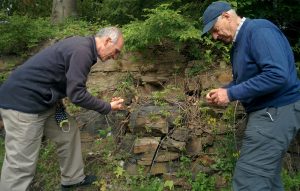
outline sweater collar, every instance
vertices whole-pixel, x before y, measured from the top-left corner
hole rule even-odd
[[[238,26],[236,32],[234,36],[233,42],[237,41],[236,40],[237,34],[238,36],[239,31],[243,24],[246,19],[244,16],[241,20],[241,21]]]
[[[91,41],[92,39],[92,43],[91,47],[92,46],[93,55],[93,59],[96,63],[97,61],[98,56],[99,58],[98,53],[96,47],[96,45],[95,36],[90,36]]]
[[[246,18],[246,20],[245,20],[240,28],[235,40],[233,43],[235,45],[238,43],[243,35],[243,33],[249,23],[250,19]]]

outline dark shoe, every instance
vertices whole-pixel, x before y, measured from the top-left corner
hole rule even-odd
[[[91,185],[91,184],[97,180],[97,177],[93,175],[88,175],[80,182],[75,184],[69,185],[63,185],[63,184],[61,185],[62,191],[64,190],[68,190],[72,188],[87,186]]]

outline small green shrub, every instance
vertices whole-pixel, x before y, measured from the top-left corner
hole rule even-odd
[[[25,52],[32,48],[37,46],[41,40],[47,39],[54,36],[54,32],[51,26],[49,19],[45,18],[32,19],[26,16],[13,15],[5,18],[5,22],[0,23],[0,52],[2,55],[7,54],[12,54],[21,55]]]
[[[55,34],[55,38],[59,40],[70,36],[85,36],[94,35],[102,26],[103,25],[99,25],[93,24],[89,22],[81,20],[77,20],[73,18],[69,18],[71,19],[67,19],[64,23],[57,26],[57,28],[54,28]]]
[[[186,41],[190,39],[200,39],[199,32],[194,26],[194,22],[189,20],[184,17],[177,11],[172,10],[169,8],[170,4],[162,4],[154,9],[147,9],[143,10],[147,13],[145,16],[146,17],[145,21],[139,21],[141,20],[134,21],[127,25],[123,27],[124,36],[126,41],[126,49],[131,50],[135,50],[142,49],[148,46],[162,44],[164,40],[168,39],[178,43]]]
[[[295,174],[290,173],[286,170],[283,170],[281,174],[285,190],[288,191],[300,190],[300,172],[294,173]]]
[[[114,96],[118,96],[125,97],[129,95],[127,94],[135,94],[135,90],[134,86],[135,84],[135,80],[132,74],[130,73],[128,73],[122,77],[119,81],[118,86],[117,84],[116,90],[113,95]]]
[[[217,152],[216,163],[211,166],[212,168],[221,172],[222,172],[222,176],[226,177],[226,178],[230,183],[231,181],[234,169],[236,162],[239,157],[239,152],[237,151],[235,139],[235,135],[231,132],[226,135],[225,135],[223,139],[217,143],[216,144]]]
[[[11,15],[15,14],[20,15],[26,15],[32,18],[45,17],[49,17],[51,14],[53,0],[1,0],[0,3],[0,9],[4,9],[7,14]]]
[[[191,183],[192,187],[192,191],[212,191],[216,190],[215,187],[215,179],[214,177],[210,177],[204,173],[201,173],[201,172],[197,174],[195,179],[196,180]]]
[[[164,189],[164,182],[158,178],[148,178],[150,179],[146,179],[139,184],[133,186],[132,190],[135,191],[163,191]]]
[[[36,173],[31,189],[34,190],[41,190],[48,191],[57,190],[55,189],[59,186],[60,178],[60,173],[58,157],[56,152],[56,148],[55,144],[49,141],[46,141],[42,146],[40,152],[37,167]]]
[[[156,3],[161,2],[158,0],[149,0],[145,1],[135,0],[91,0],[77,1],[78,4],[77,9],[78,7],[78,12],[81,18],[85,19],[86,21],[95,22],[105,22],[109,23],[113,25],[122,25],[127,24],[131,21],[137,19],[142,19],[142,10],[145,8],[153,8]]]

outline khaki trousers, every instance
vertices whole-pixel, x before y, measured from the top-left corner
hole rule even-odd
[[[45,112],[37,114],[30,114],[8,109],[0,109],[0,112],[3,120],[6,133],[5,138],[5,156],[2,168],[0,186],[1,191],[27,191],[35,173],[42,138],[43,134],[48,139],[52,140],[56,144],[58,153],[61,173],[61,184],[68,185],[81,182],[85,178],[84,171],[84,166],[82,158],[80,137],[80,133],[75,121],[72,117],[68,115],[70,126],[70,132],[64,132],[56,123],[54,116],[55,112],[55,108],[52,108]]]

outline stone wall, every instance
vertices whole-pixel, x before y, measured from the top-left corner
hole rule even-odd
[[[172,51],[157,56],[150,59],[145,59],[142,55],[135,53],[124,55],[122,59],[118,61],[110,61],[107,63],[99,63],[94,66],[92,73],[88,82],[89,86],[98,86],[99,91],[116,90],[122,76],[126,75],[130,73],[136,81],[134,96],[124,97],[127,102],[128,109],[123,117],[127,120],[126,124],[122,126],[123,130],[122,138],[119,140],[120,148],[131,154],[131,158],[126,161],[126,170],[131,174],[137,174],[140,166],[143,166],[145,172],[154,175],[162,175],[165,179],[169,179],[173,180],[175,184],[189,190],[189,186],[185,180],[176,175],[181,169],[181,156],[187,156],[190,160],[190,171],[194,178],[198,172],[203,172],[216,178],[216,184],[217,188],[221,188],[229,184],[215,167],[221,154],[217,154],[220,146],[226,147],[231,145],[225,145],[224,138],[227,135],[234,132],[235,136],[235,146],[237,150],[241,145],[241,141],[245,127],[245,114],[240,104],[232,103],[231,107],[235,109],[234,113],[235,117],[235,125],[225,117],[226,107],[215,107],[205,104],[203,97],[208,90],[212,88],[219,87],[228,83],[231,79],[231,69],[224,65],[224,63],[216,63],[217,68],[212,71],[205,72],[197,76],[191,78],[186,75],[189,68],[202,61],[194,61],[186,62],[185,58],[176,52]],[[286,158],[285,166],[292,170],[299,169],[299,145],[296,141],[291,147],[290,152]],[[162,106],[155,104],[151,98],[151,94],[156,91],[164,91],[170,84],[178,88],[168,92],[164,99],[167,104]],[[179,116],[181,117],[181,125],[176,124]],[[119,119],[120,122],[125,119]]]

